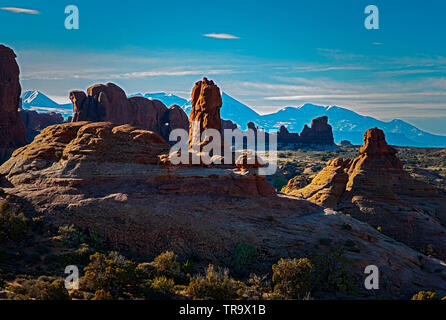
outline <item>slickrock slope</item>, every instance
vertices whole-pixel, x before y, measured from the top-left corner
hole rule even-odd
[[[0,186],[33,206],[39,215],[43,215],[56,226],[74,224],[83,228],[94,228],[111,242],[115,248],[153,256],[167,249],[173,250],[183,256],[197,255],[210,262],[216,262],[230,255],[237,243],[249,244],[256,249],[256,269],[266,273],[280,257],[301,257],[319,253],[324,249],[320,238],[329,238],[334,244],[354,243],[359,250],[348,254],[354,261],[351,271],[361,278],[366,265],[376,264],[392,284],[383,288],[384,292],[407,298],[419,290],[435,286],[439,293],[446,292],[446,268],[444,264],[429,258],[387,237],[364,223],[346,216],[327,211],[312,203],[289,196],[277,196],[266,187],[264,178],[253,175],[251,171],[213,167],[198,167],[173,166],[162,159],[169,147],[157,134],[126,125],[116,126],[110,123],[77,122],[48,127],[29,145],[17,150],[9,161],[0,167]]]
[[[382,232],[422,252],[428,252],[432,247],[439,258],[446,259],[446,198],[437,192],[435,188],[423,182],[415,180],[403,169],[403,165],[396,155],[397,151],[386,143],[384,132],[376,128],[368,130],[365,134],[365,142],[361,149],[358,157],[354,160],[342,159],[335,159],[328,162],[326,167],[319,173],[309,186],[302,189],[292,190],[289,194],[298,196],[318,204],[349,214],[358,219],[368,223],[375,228],[381,227]]]
[[[25,126],[26,132],[27,141],[31,141],[45,128],[52,125],[64,123],[64,119],[62,115],[58,113],[53,112],[47,113],[39,113],[35,111],[30,110],[20,109],[19,113],[22,120]]]
[[[18,109],[20,101],[21,89],[19,78],[20,71],[16,60],[16,56],[13,50],[0,44],[0,163],[7,159],[11,154],[13,150],[20,146],[26,145],[26,137],[25,128],[19,114]]]
[[[113,83],[97,84],[87,89],[87,93],[80,91],[71,91],[70,98],[73,104],[73,122],[85,121],[96,122],[110,122],[117,125],[128,124],[146,130],[152,131],[163,136],[167,141],[171,131],[178,128],[188,128],[189,124],[187,116],[181,108],[177,106],[172,106],[168,109],[161,101],[138,97],[134,97],[128,98],[123,90]]]

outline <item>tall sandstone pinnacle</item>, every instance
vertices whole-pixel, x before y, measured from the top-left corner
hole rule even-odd
[[[213,81],[203,77],[203,80],[196,83],[192,91],[192,99],[191,101],[192,109],[190,113],[190,121],[189,142],[192,149],[192,143],[196,141],[201,146],[206,145],[206,141],[201,141],[201,134],[208,129],[214,129],[221,133],[222,127],[222,122],[220,114],[220,110],[222,106],[222,99],[220,89]],[[199,124],[195,129],[194,124]]]
[[[326,166],[313,180],[311,184],[301,189],[293,190],[290,184],[286,189],[288,194],[298,196],[325,207],[329,207],[365,222],[376,228],[380,227],[386,235],[398,240],[421,252],[428,252],[432,247],[439,258],[446,259],[446,210],[446,197],[442,195],[432,186],[421,181],[415,180],[404,168],[397,156],[397,150],[387,144],[383,130],[375,128],[367,131],[364,136],[364,144],[361,148],[358,157],[353,160],[347,159],[334,159],[329,161]]]
[[[0,162],[7,159],[12,152],[16,148],[26,144],[26,133],[24,125],[20,117],[18,110],[20,102],[21,88],[19,78],[20,71],[16,60],[16,56],[13,50],[3,45],[0,45]]]

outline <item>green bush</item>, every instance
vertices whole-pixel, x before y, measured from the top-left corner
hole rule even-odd
[[[11,241],[18,242],[23,240],[26,236],[28,229],[27,219],[23,213],[16,214],[11,210],[10,205],[6,200],[0,204],[0,243],[6,243]]]
[[[248,274],[249,276],[249,271],[255,262],[256,258],[256,254],[255,250],[252,246],[246,245],[242,243],[239,243],[235,245],[232,255],[230,263],[230,267],[231,271],[238,275],[244,275]]]
[[[16,300],[58,300],[56,301],[65,300],[70,300],[70,297],[65,287],[64,280],[60,278],[42,276],[37,279],[23,280],[19,281],[19,285],[17,286],[10,287],[10,298]]]
[[[135,268],[136,268],[135,263],[123,257],[116,252],[112,252],[111,254],[105,255],[101,253],[95,253],[90,258],[90,263],[84,269],[85,274],[80,280],[80,289],[85,291],[94,292],[101,290],[111,294],[113,298],[126,297],[128,292],[134,292],[137,285]]]
[[[434,291],[421,291],[419,292],[413,296],[411,300],[439,300],[439,298],[436,292]]]
[[[58,234],[65,245],[73,248],[77,247],[86,240],[86,236],[73,225],[68,225],[70,226],[63,226],[59,227]]]
[[[301,259],[280,259],[277,264],[273,265],[273,274],[274,292],[282,297],[286,299],[303,299],[307,297],[311,290],[311,273],[314,267],[310,260],[306,258]]]
[[[238,292],[243,286],[243,284],[229,277],[229,272],[227,269],[223,270],[215,270],[213,265],[210,264],[204,276],[196,276],[191,278],[189,284],[186,288],[186,293],[190,298],[196,299],[230,300],[234,299],[238,296]]]
[[[312,281],[314,290],[326,293],[329,292],[347,294],[357,294],[359,289],[357,285],[358,281],[350,273],[347,268],[351,261],[342,255],[345,253],[343,247],[336,247],[338,248],[333,248],[317,256],[313,259],[314,263],[314,271],[312,274]]]

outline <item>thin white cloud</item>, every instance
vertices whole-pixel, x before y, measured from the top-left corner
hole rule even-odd
[[[165,76],[172,77],[179,76],[212,75],[225,74],[229,74],[235,72],[232,70],[159,70],[155,71],[149,71],[135,72],[120,74],[110,75],[109,78],[116,79],[133,79],[149,77],[156,77]]]
[[[23,13],[36,15],[40,14],[40,12],[36,10],[23,8],[11,7],[2,7],[1,10],[9,11],[15,13]]]
[[[223,33],[211,33],[209,34],[204,34],[203,36],[205,37],[217,39],[240,39],[240,37],[234,35]]]
[[[405,93],[389,93],[357,94],[341,94],[303,95],[285,96],[265,97],[265,100],[274,101],[296,101],[318,99],[355,99],[370,100],[368,99],[377,100],[385,100],[400,99],[410,97],[421,97],[446,96],[446,93],[442,92],[417,92],[415,93],[409,92]]]

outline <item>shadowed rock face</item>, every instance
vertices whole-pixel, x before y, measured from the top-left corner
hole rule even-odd
[[[110,122],[117,125],[128,124],[146,130],[152,131],[163,136],[167,141],[171,131],[178,128],[188,128],[189,123],[186,115],[182,109],[177,106],[173,106],[168,109],[161,101],[148,99],[141,97],[134,97],[128,98],[123,90],[112,82],[105,84],[97,84],[87,89],[87,93],[80,91],[74,91],[70,93],[70,99],[73,104],[73,117],[72,122],[84,121],[99,122]]]
[[[335,144],[331,126],[328,123],[328,117],[324,116],[312,120],[311,127],[305,126],[301,134],[295,133],[290,133],[285,126],[281,126],[281,127],[278,133],[278,143],[289,144],[316,145],[331,146]]]
[[[444,209],[446,205],[446,198],[437,192],[435,188],[423,182],[415,180],[403,169],[403,165],[397,156],[397,150],[387,144],[382,130],[375,128],[367,131],[364,136],[364,144],[361,148],[358,157],[353,160],[345,159],[334,159],[329,161],[326,166],[306,188],[289,190],[289,194],[298,196],[321,205],[339,210],[367,223],[375,227],[381,227],[384,233],[422,252],[427,252],[429,245],[434,248],[439,257],[446,259],[446,213]]]
[[[50,112],[52,113],[39,113],[35,111],[30,110],[20,109],[19,113],[22,120],[25,126],[27,139],[29,141],[33,141],[34,138],[45,128],[52,125],[64,123],[64,119],[62,115],[58,113]]]
[[[222,99],[220,90],[211,79],[203,78],[203,80],[196,83],[192,91],[192,98],[191,103],[192,107],[189,118],[190,120],[190,133],[189,140],[191,144],[194,140],[199,141],[201,146],[205,145],[205,141],[201,141],[201,136],[198,136],[198,128],[200,133],[202,133],[206,130],[210,129],[214,129],[221,133],[222,129],[222,120],[220,114],[220,110],[222,106]],[[193,127],[193,121],[199,124],[194,132]]]
[[[19,114],[18,109],[20,102],[21,88],[19,80],[19,76],[20,72],[19,67],[15,59],[16,56],[13,50],[0,44],[0,163],[4,160],[8,158],[14,149],[25,144],[26,144],[26,135],[25,128]]]
[[[300,135],[302,143],[306,144],[329,145],[334,145],[334,140],[332,131],[332,127],[328,123],[328,117],[325,116],[313,119],[311,123],[311,128],[306,125]]]

